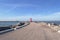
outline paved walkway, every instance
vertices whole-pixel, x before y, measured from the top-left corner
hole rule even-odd
[[[11,32],[1,35],[0,36],[0,40],[60,40],[60,34],[56,32],[55,32],[52,30],[47,26],[43,26],[38,23],[39,24],[35,23],[31,22],[33,23],[29,23],[31,24],[25,27]]]

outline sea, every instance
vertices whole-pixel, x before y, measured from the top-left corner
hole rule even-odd
[[[0,21],[0,27],[4,27],[17,24],[18,23],[20,22],[18,21]]]

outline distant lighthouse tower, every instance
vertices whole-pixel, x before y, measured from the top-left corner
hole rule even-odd
[[[30,22],[32,22],[32,18],[30,18]]]

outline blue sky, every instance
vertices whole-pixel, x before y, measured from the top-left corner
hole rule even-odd
[[[0,20],[2,21],[7,20],[5,21],[16,20],[29,20],[29,18],[33,18],[33,20],[42,21],[49,21],[54,20],[52,21],[59,20],[60,20],[60,0],[0,0]]]

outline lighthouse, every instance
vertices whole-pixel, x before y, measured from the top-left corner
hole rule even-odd
[[[30,18],[30,22],[32,22],[32,18]]]

